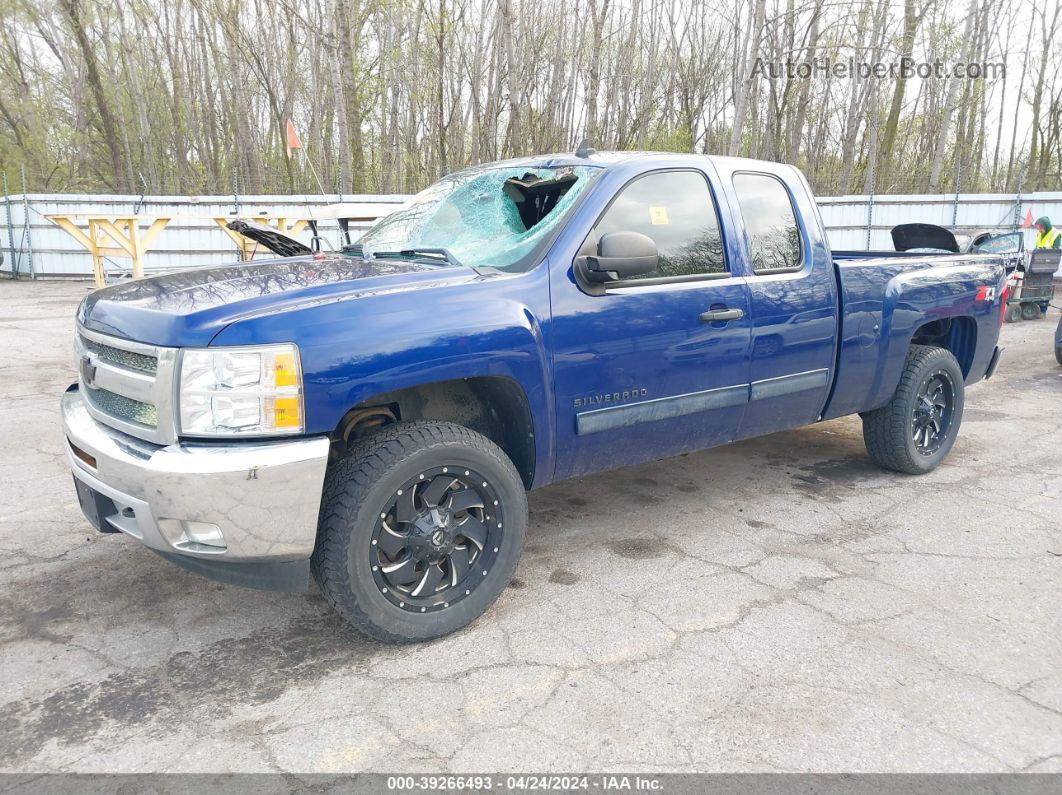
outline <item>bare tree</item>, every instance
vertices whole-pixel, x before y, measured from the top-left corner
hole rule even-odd
[[[822,0],[590,0],[583,4],[556,0],[0,0],[0,167],[14,180],[23,167],[34,189],[194,193],[315,191],[311,162],[326,190],[408,192],[464,165],[528,153],[570,149],[586,134],[597,148],[639,148],[754,155],[801,164],[820,193],[867,189],[911,191],[952,188],[959,173],[966,190],[1013,188],[1027,171],[1029,187],[1059,184],[1062,13],[1056,0],[970,0],[960,8],[933,0],[826,2]],[[903,60],[918,63],[1004,62],[1011,74],[930,76],[886,68]],[[291,118],[303,137],[304,155],[287,157],[284,130]]]

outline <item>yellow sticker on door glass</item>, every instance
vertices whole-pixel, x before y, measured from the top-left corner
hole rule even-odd
[[[669,225],[669,221],[666,206],[650,206],[649,209],[651,224],[656,225]]]

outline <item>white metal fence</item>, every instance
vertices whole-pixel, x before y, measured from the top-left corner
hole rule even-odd
[[[0,237],[4,259],[2,272],[23,277],[92,277],[91,255],[80,243],[47,218],[51,215],[134,215],[173,218],[145,254],[144,263],[147,273],[198,267],[238,260],[237,247],[212,218],[256,216],[298,218],[305,217],[307,207],[319,208],[342,201],[346,203],[372,202],[401,204],[409,197],[393,195],[364,195],[212,196],[204,197],[170,196],[144,197],[118,195],[22,194],[7,196],[1,209]],[[341,242],[337,222],[323,221],[318,224],[321,234],[338,248]],[[116,259],[105,263],[107,272],[130,270],[129,259]],[[296,236],[309,244],[311,233],[306,230]],[[350,224],[354,228],[366,228],[368,224]]]
[[[1028,194],[969,194],[818,197],[817,201],[832,247],[837,249],[860,250],[871,249],[892,250],[892,243],[889,231],[898,224],[916,222],[940,225],[962,232],[1012,230],[1021,225],[1030,211],[1034,220],[1042,215],[1062,225],[1062,192],[1039,192]]]
[[[0,230],[4,260],[0,271],[9,276],[70,276],[88,278],[92,273],[91,255],[75,240],[45,217],[49,215],[120,215],[169,216],[173,219],[145,256],[146,272],[157,272],[237,260],[236,246],[209,217],[260,215],[271,217],[298,217],[305,209],[340,202],[379,202],[400,204],[409,197],[396,195],[217,196],[201,197],[173,196],[152,197],[57,194],[20,194],[4,197]],[[1034,218],[1045,215],[1062,224],[1062,192],[1045,192],[1022,195],[1008,194],[909,195],[820,197],[818,201],[832,247],[840,249],[892,249],[889,231],[896,223],[925,222],[955,228],[959,231],[1015,229],[1030,210]],[[320,224],[323,235],[339,246],[339,232],[334,221]],[[107,271],[128,270],[128,259],[107,262]],[[309,243],[309,230],[297,236]]]

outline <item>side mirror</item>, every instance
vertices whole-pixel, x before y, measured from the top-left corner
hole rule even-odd
[[[636,277],[649,273],[657,268],[659,259],[657,247],[654,241],[646,235],[630,231],[608,233],[599,240],[597,255],[578,257],[575,263],[589,282],[600,283]]]

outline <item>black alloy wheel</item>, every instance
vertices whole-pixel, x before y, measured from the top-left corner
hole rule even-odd
[[[407,482],[393,494],[377,522],[371,540],[374,579],[381,591],[392,603],[405,610],[420,612],[447,608],[470,595],[489,573],[498,552],[504,523],[497,492],[480,473],[464,467],[444,466],[426,470]]]
[[[447,422],[416,420],[399,422],[374,431],[349,447],[347,454],[331,465],[326,477],[316,546],[310,563],[325,599],[355,628],[384,642],[403,643],[432,640],[464,627],[484,613],[509,584],[519,560],[527,528],[526,486],[511,460],[494,442],[469,428]]]
[[[928,456],[934,455],[948,436],[954,410],[954,385],[949,374],[942,370],[931,374],[924,380],[918,391],[912,418],[912,437],[916,448],[921,455]]]

